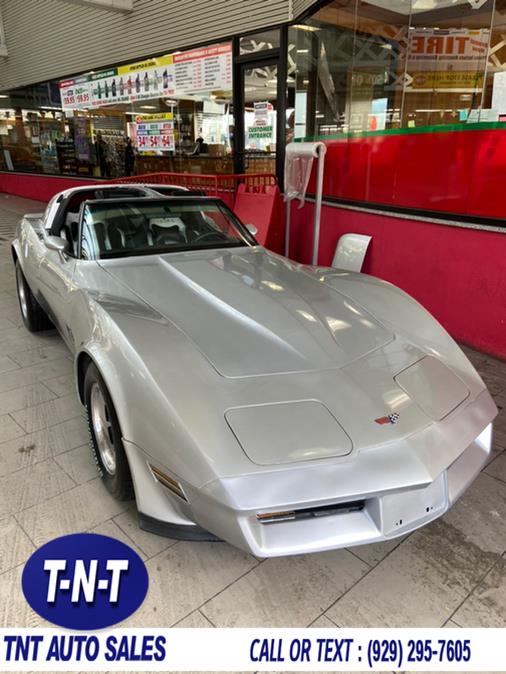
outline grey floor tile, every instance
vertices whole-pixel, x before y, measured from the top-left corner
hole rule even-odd
[[[76,484],[82,484],[99,476],[98,468],[90,447],[89,442],[87,444],[69,451],[56,455],[55,460],[62,469],[73,479]]]
[[[113,520],[109,520],[106,522],[102,523],[90,530],[90,533],[95,533],[119,540],[129,546],[138,554],[141,559],[145,560],[146,556],[124,532],[115,524]]]
[[[3,338],[0,345],[2,353],[9,357],[21,367],[27,367],[40,361],[52,360],[58,357],[67,357],[68,353],[60,337],[53,334],[44,337],[38,335],[47,335],[47,333],[30,333],[24,327],[20,327],[15,335],[14,333],[10,339]]]
[[[15,628],[13,627],[35,628],[43,626],[49,625],[33,611],[25,599],[21,589],[21,578],[23,567],[24,566],[20,565],[0,575],[0,627]]]
[[[21,321],[21,325],[17,325],[14,318],[9,318],[10,326],[11,327],[0,330],[0,349],[10,351],[13,345],[17,342],[25,347],[21,350],[26,350],[26,346],[33,349],[40,345],[40,339],[37,335],[40,333],[29,333]],[[13,348],[13,353],[15,353],[17,349]]]
[[[51,458],[30,467],[8,475],[0,479],[0,517],[12,513],[17,513],[25,509],[45,501],[73,487],[75,483]]]
[[[121,512],[129,506],[129,502],[119,502],[109,495],[99,478],[74,488],[48,500],[41,504],[27,509],[17,515],[17,519],[34,543],[39,546],[51,539],[63,535],[91,529],[112,518]]]
[[[225,543],[207,543],[179,542],[147,562],[150,584],[147,599],[141,607],[123,626],[171,626],[198,608],[206,601],[221,591],[258,563],[253,557],[242,552]]]
[[[506,628],[506,559],[502,556],[469,597],[460,607],[452,617],[461,627],[491,627]]]
[[[8,391],[37,382],[47,380],[54,377],[65,374],[73,376],[73,364],[68,358],[61,358],[25,368],[20,368],[3,374],[0,378],[0,392],[4,392]]]
[[[24,429],[9,415],[2,415],[0,418],[0,442],[4,442],[9,440],[23,436],[25,433]]]
[[[25,408],[34,406],[39,404],[56,398],[56,395],[51,391],[42,383],[36,383],[28,386],[24,386],[5,393],[0,393],[0,415],[21,410]]]
[[[0,318],[0,330],[10,329],[14,327],[12,322],[9,320],[4,318]]]
[[[370,567],[345,549],[309,555],[268,559],[210,601],[202,608],[202,612],[217,627],[254,627],[258,626],[281,627],[305,627],[328,608],[335,599],[360,580]]]
[[[206,617],[198,610],[193,612],[189,615],[174,625],[174,627],[181,628],[209,628],[214,627]]]
[[[11,413],[11,417],[28,433],[31,433],[46,427],[83,415],[83,409],[74,393],[70,395],[59,398],[28,408]]]
[[[318,618],[312,623],[311,623],[310,627],[315,628],[329,628],[336,629],[337,625],[325,615],[323,615]]]
[[[444,521],[450,525],[462,535],[470,544],[478,546],[483,551],[501,554],[506,550],[506,489],[505,484],[482,472],[476,480],[444,517]]]
[[[0,477],[35,464],[60,453],[84,444],[88,441],[88,433],[86,425],[82,418],[78,417],[70,420],[15,439],[7,442],[0,443]]]
[[[7,356],[0,356],[0,374],[11,371],[19,369],[19,365],[13,360]]]
[[[59,397],[67,395],[76,392],[76,385],[74,376],[64,375],[59,377],[53,378],[44,382],[45,386],[52,391]]]
[[[506,452],[502,451],[485,469],[484,472],[489,475],[506,483]]]
[[[489,390],[493,395],[506,390],[506,367],[504,363],[490,357],[484,363],[478,367],[479,373]]]
[[[13,517],[8,517],[0,520],[0,575],[14,567],[26,561],[35,548],[25,533]]]
[[[402,542],[405,537],[400,537],[391,540],[367,545],[357,546],[350,548],[350,551],[371,566],[374,566],[380,562]]]
[[[434,627],[443,625],[497,559],[497,555],[482,550],[457,529],[444,521],[439,520],[414,533],[381,562],[359,583],[340,599],[326,613],[335,623],[343,627]]]
[[[167,537],[159,536],[143,530],[139,528],[137,508],[133,507],[118,515],[114,520],[117,525],[141,548],[148,558],[154,557],[156,555],[177,543],[177,541]]]

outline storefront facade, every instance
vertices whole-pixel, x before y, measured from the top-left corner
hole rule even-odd
[[[105,178],[159,171],[206,173],[272,172],[282,184],[285,143],[295,140],[322,139],[332,148],[325,192],[331,198],[498,217],[492,199],[473,196],[468,204],[468,182],[480,172],[478,151],[487,141],[500,146],[506,119],[506,50],[502,36],[506,21],[505,0],[332,0],[328,2],[250,2],[245,16],[245,2],[134,2],[130,13],[109,12],[105,22],[103,9],[49,0],[42,25],[28,54],[23,21],[33,20],[34,0],[4,0],[2,12],[9,56],[4,57],[0,77],[0,170]],[[426,156],[434,172],[421,183],[418,165]],[[42,82],[11,86],[44,72],[58,76]],[[161,34],[168,35],[164,43],[178,48],[159,53]],[[441,148],[440,139],[439,133],[450,134],[448,147]],[[403,179],[415,169],[415,184],[403,184]],[[136,53],[136,59],[117,62],[117,56]],[[461,132],[488,130],[489,134],[475,137]],[[86,50],[78,36],[86,31]],[[217,41],[201,40],[215,33]],[[357,160],[352,154],[370,154]]]
[[[38,6],[37,0],[2,0],[1,6],[8,53],[0,61],[0,189],[26,195],[27,176],[51,182],[50,190],[60,189],[77,177],[81,181],[162,172],[201,174],[274,173],[282,190],[285,145],[291,141],[323,140],[327,147],[319,262],[330,264],[338,237],[347,230],[373,234],[374,241],[364,270],[399,284],[425,304],[457,338],[505,357],[504,327],[506,320],[503,193],[506,137],[506,0],[386,0],[274,1],[133,0],[130,12],[109,12],[83,0],[48,0],[29,41],[26,28]],[[312,199],[294,215],[292,257],[309,260]],[[455,292],[460,302],[448,303]]]

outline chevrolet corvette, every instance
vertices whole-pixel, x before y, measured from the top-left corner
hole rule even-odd
[[[489,457],[496,407],[482,380],[457,344],[424,308],[396,286],[365,274],[299,264],[257,245],[252,227],[246,226],[218,199],[190,195],[162,196],[146,186],[117,186],[109,191],[83,189],[52,200],[44,216],[26,215],[20,222],[12,247],[20,309],[26,328],[35,332],[55,325],[74,357],[77,394],[86,411],[93,453],[105,488],[118,499],[136,498],[140,527],[159,534],[195,540],[223,540],[260,557],[306,553],[387,540],[405,534],[443,515],[471,484]]]

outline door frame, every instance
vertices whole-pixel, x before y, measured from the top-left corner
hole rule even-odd
[[[239,174],[244,173],[244,141],[245,137],[244,116],[245,98],[244,93],[244,71],[249,68],[274,64],[278,66],[277,82],[276,121],[276,175],[281,192],[283,190],[285,146],[287,87],[286,88],[287,72],[288,27],[283,25],[280,29],[280,47],[252,53],[240,54],[240,37],[234,37],[233,42],[233,97],[234,119],[234,173]]]

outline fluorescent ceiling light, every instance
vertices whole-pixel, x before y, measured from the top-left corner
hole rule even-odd
[[[317,27],[306,25],[297,25],[296,24],[295,29],[302,30],[310,32],[315,32],[320,30],[319,27]]]

